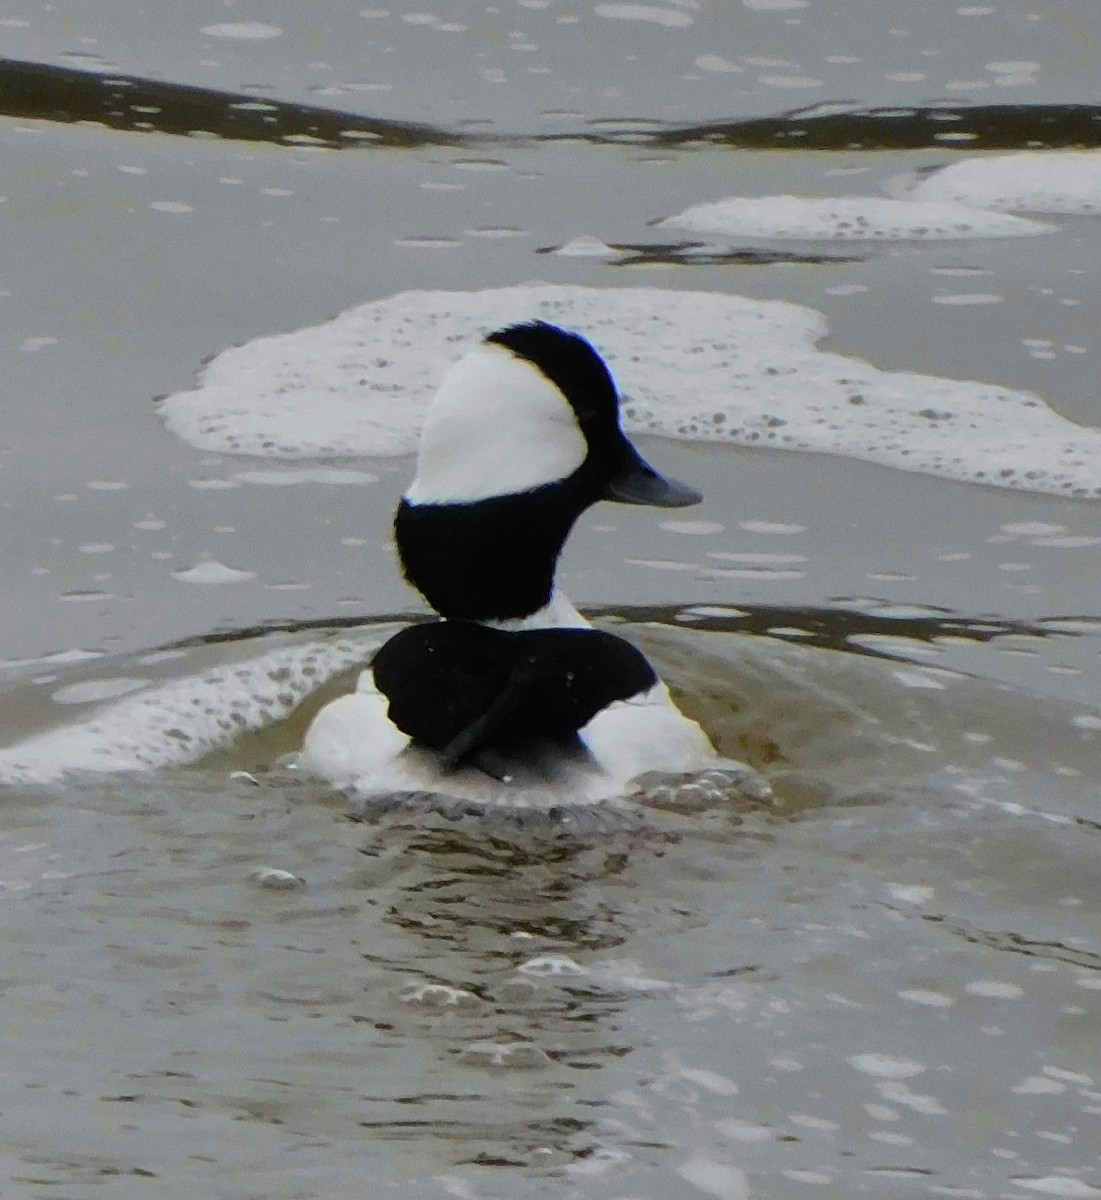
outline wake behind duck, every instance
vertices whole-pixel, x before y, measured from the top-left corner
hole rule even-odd
[[[721,761],[701,727],[680,713],[643,653],[620,637],[593,629],[554,585],[555,568],[565,541],[580,514],[599,500],[677,508],[699,502],[700,493],[655,471],[621,431],[619,393],[605,362],[584,337],[537,321],[493,332],[447,373],[427,413],[414,479],[397,510],[394,536],[404,575],[443,620],[402,630],[382,646],[354,692],[322,708],[308,729],[298,765],[358,794],[430,791],[477,802],[525,806],[592,802],[626,795],[634,779],[649,772],[677,775],[728,766],[737,773],[748,769]]]

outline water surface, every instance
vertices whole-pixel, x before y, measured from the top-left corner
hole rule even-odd
[[[0,679],[6,767],[44,744],[55,767],[80,746],[106,773],[5,776],[0,859],[7,927],[4,1175],[14,1196],[324,1197],[399,1189],[421,1196],[1009,1197],[1101,1195],[1096,781],[1101,717],[1097,501],[963,482],[837,456],[653,438],[645,453],[707,494],[701,509],[671,515],[603,506],[584,516],[562,563],[570,597],[646,649],[693,716],[772,783],[776,804],[639,804],[559,822],[448,818],[407,805],[373,813],[280,766],[323,698],[349,686],[381,622],[418,614],[389,550],[389,519],[412,466],[403,456],[288,463],[198,450],[165,429],[154,397],[192,388],[201,363],[229,346],[314,325],[356,305],[406,291],[490,289],[528,282],[704,291],[808,305],[829,323],[822,349],[893,369],[1032,392],[1070,421],[1096,426],[1097,218],[1031,213],[1057,227],[1045,237],[867,243],[735,237],[712,245],[652,223],[723,196],[882,197],[900,175],[990,152],[1096,145],[1094,6],[846,4],[629,5],[529,3],[313,11],[271,2],[133,11],[61,4],[4,15],[5,71],[2,306],[5,379],[0,510],[6,549]],[[125,734],[161,769],[118,774]],[[595,258],[551,252],[586,235],[615,251]]]

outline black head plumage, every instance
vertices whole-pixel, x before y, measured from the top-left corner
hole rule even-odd
[[[510,326],[487,335],[485,345],[500,347],[535,370],[560,394],[583,440],[584,456],[572,473],[522,490],[496,495],[493,479],[485,479],[486,494],[474,501],[429,503],[403,498],[395,518],[395,538],[404,574],[442,617],[470,620],[500,620],[527,616],[549,603],[555,569],[563,545],[580,513],[601,499],[674,508],[698,502],[700,495],[692,489],[662,476],[646,463],[620,428],[619,394],[603,358],[583,336],[537,321]]]

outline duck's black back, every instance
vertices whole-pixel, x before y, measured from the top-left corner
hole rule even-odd
[[[627,641],[607,632],[589,629],[545,629],[508,632],[469,622],[447,621],[413,626],[399,632],[382,646],[372,661],[376,686],[388,698],[390,720],[410,737],[456,763],[486,750],[498,750],[528,739],[568,739],[611,703],[638,695],[656,684],[657,677],[644,655]]]

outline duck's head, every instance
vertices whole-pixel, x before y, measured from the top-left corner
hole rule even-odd
[[[697,491],[660,474],[646,462],[621,430],[618,391],[605,362],[585,338],[541,321],[510,326],[493,333],[447,373],[429,409],[419,451],[416,476],[399,507],[395,523],[396,542],[405,576],[443,617],[475,620],[522,618],[542,609],[551,599],[555,566],[563,543],[579,514],[600,499],[673,508],[693,504],[702,499]]]

